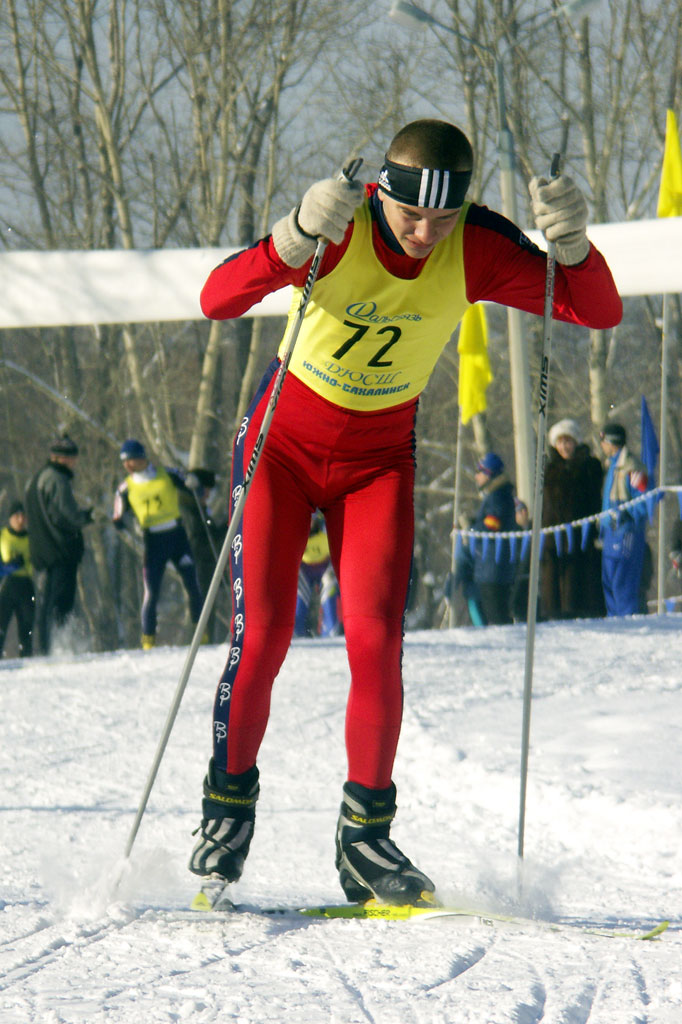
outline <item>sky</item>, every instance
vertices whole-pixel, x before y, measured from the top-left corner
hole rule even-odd
[[[186,867],[200,815],[201,785],[209,755],[212,696],[227,653],[221,645],[200,648],[131,856],[122,857],[187,653],[181,646],[103,654],[74,653],[67,633],[52,656],[0,661],[0,1020],[5,1024],[136,1024],[143,1022],[352,1024],[680,1024],[682,1001],[682,756],[680,736],[680,615],[539,624],[536,637],[524,860],[517,860],[521,723],[525,640],[524,625],[407,633],[404,645],[405,714],[395,773],[399,806],[392,834],[399,846],[435,880],[441,900],[477,911],[514,913],[535,919],[512,925],[486,923],[477,917],[404,922],[310,920],[299,916],[205,915],[189,910],[198,882]],[[235,902],[254,908],[341,902],[334,864],[334,831],[345,773],[343,725],[348,675],[343,639],[294,640],[275,687],[270,725],[260,754],[261,792],[254,839],[242,879],[232,887]],[[669,930],[656,942],[594,936],[587,929],[607,926],[634,932],[668,918]],[[568,921],[579,927],[555,932],[547,926]]]

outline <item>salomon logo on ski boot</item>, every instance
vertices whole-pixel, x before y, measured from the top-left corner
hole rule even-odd
[[[189,865],[190,871],[201,876],[218,875],[230,883],[240,878],[254,831],[255,805],[259,794],[258,771],[256,766],[239,775],[231,775],[216,768],[212,759],[204,783],[204,798],[202,802],[203,819],[199,828],[200,837],[192,852]]]
[[[341,885],[349,902],[364,902],[373,896],[381,902],[397,905],[424,905],[433,902],[434,884],[425,874],[417,869],[389,837],[390,826],[396,810],[394,785],[385,790],[371,790],[351,782],[344,784],[344,796],[337,828],[336,847],[336,863]]]

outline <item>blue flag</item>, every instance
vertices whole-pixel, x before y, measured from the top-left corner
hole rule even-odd
[[[644,394],[642,395],[641,404],[641,459],[647,470],[649,488],[655,487],[656,483],[655,478],[659,452],[659,444]]]

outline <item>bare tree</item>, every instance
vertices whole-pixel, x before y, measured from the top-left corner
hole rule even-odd
[[[679,105],[682,17],[674,0],[632,0],[602,7],[592,21],[570,26],[544,0],[449,0],[426,6],[459,33],[406,35],[386,21],[371,21],[361,0],[340,5],[324,0],[56,0],[6,0],[0,7],[0,245],[9,248],[74,249],[251,245],[296,202],[310,182],[335,172],[351,154],[365,156],[367,178],[375,178],[387,141],[402,122],[429,114],[460,122],[472,137],[476,158],[472,197],[498,208],[496,69],[502,61],[510,127],[515,139],[519,207],[529,223],[526,180],[547,167],[563,113],[571,118],[568,167],[588,193],[592,221],[654,215],[666,107]],[[0,494],[20,491],[57,428],[72,429],[85,445],[77,486],[100,509],[100,523],[90,533],[87,605],[91,631],[106,646],[135,640],[135,552],[112,536],[107,515],[119,472],[115,446],[122,437],[139,435],[158,459],[228,468],[230,438],[260,372],[275,351],[283,320],[245,318],[233,324],[179,323],[2,332],[2,370],[7,399],[0,430],[12,455]],[[632,299],[615,335],[557,327],[553,350],[552,409],[598,425],[609,411],[633,417],[640,393],[658,394],[658,303]],[[420,404],[418,507],[419,564],[422,578],[441,580],[447,570],[457,409],[457,354],[449,346]],[[489,320],[494,373],[483,439],[499,448],[511,466],[509,378],[504,316],[492,309]],[[672,394],[679,394],[680,308],[675,304],[676,342]],[[422,586],[423,605],[414,620],[428,625],[434,602]],[[674,416],[670,425],[673,454],[680,459],[680,424]],[[478,443],[467,428],[464,449],[469,469]],[[534,375],[540,331],[528,322]]]
[[[0,8],[0,27],[5,45],[0,56],[0,189],[9,199],[0,215],[0,245],[48,249],[207,245],[247,246],[267,231],[272,217],[292,205],[301,182],[330,172],[349,145],[341,137],[324,153],[315,121],[331,103],[336,117],[345,100],[325,93],[327,63],[336,64],[365,11],[359,0],[339,11],[333,3],[281,0],[269,4],[154,0],[29,0]],[[13,489],[20,491],[56,429],[69,429],[87,440],[78,483],[100,509],[101,525],[91,532],[87,571],[95,579],[83,604],[92,628],[108,645],[132,632],[127,609],[134,603],[118,565],[132,556],[105,524],[119,470],[115,444],[124,436],[139,435],[158,459],[206,464],[227,447],[235,415],[261,368],[260,339],[282,325],[245,320],[233,325],[134,325],[3,333],[4,375],[15,361],[5,422],[9,439],[19,418],[10,411],[47,396],[33,422],[24,465],[12,465]],[[365,106],[381,121],[396,103],[376,104],[368,90]]]

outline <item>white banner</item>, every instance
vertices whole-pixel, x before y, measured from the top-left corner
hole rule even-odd
[[[197,249],[62,251],[21,251],[0,253],[0,328],[192,320],[203,318],[198,304],[200,291],[210,271],[236,249]],[[622,296],[682,293],[682,218],[658,219],[588,226],[588,236],[606,257]],[[286,315],[291,300],[289,287],[272,294],[245,315]],[[541,234],[530,230],[527,235],[544,248]]]
[[[0,328],[190,320],[203,319],[199,304],[200,292],[211,270],[236,250],[232,249],[162,249],[164,250],[19,251],[0,254]],[[287,288],[272,294],[249,311],[249,315],[287,315],[292,289]]]

